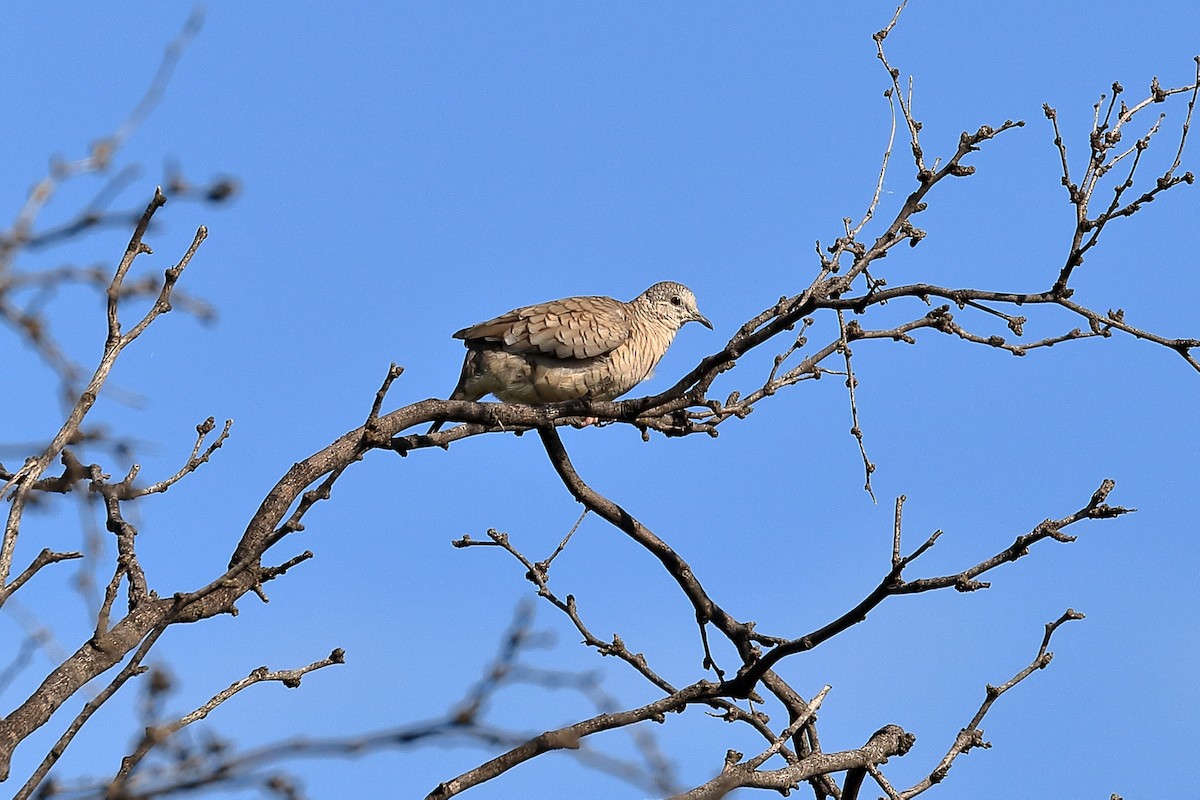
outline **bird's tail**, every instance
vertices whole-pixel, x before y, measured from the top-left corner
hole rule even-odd
[[[473,397],[463,390],[463,385],[464,379],[460,378],[459,384],[455,388],[448,398],[450,400],[479,400],[478,396]],[[434,422],[425,434],[427,436],[437,432],[448,421],[443,419]]]
[[[465,400],[478,401],[484,394],[474,390],[474,384],[478,376],[478,368],[473,351],[468,350],[459,379],[453,391],[449,396],[448,400]],[[445,424],[446,420],[438,420],[433,423],[425,435],[431,435],[439,430]],[[472,390],[468,391],[468,386],[472,386]]]

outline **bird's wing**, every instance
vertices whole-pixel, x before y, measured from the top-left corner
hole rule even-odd
[[[631,334],[630,314],[626,304],[608,297],[591,296],[567,298],[516,309],[496,318],[458,331],[453,336],[470,342],[479,341],[496,343],[509,352],[521,354],[540,354],[562,359],[579,359],[592,358],[610,352],[628,339]]]

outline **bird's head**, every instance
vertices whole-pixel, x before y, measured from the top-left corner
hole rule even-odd
[[[643,293],[640,299],[645,302],[651,314],[656,318],[673,323],[676,330],[691,321],[698,322],[711,330],[714,326],[698,309],[695,296],[689,288],[679,283],[666,281],[653,285]]]

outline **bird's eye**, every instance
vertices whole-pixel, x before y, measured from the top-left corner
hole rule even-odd
[[[682,301],[681,296],[675,295],[670,298],[671,305],[678,306],[682,305]]]

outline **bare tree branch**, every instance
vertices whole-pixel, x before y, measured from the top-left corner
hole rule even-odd
[[[1025,123],[1011,120],[962,132],[952,152],[927,156],[914,110],[914,83],[888,60],[884,45],[905,5],[875,37],[878,58],[886,71],[891,130],[873,195],[859,224],[845,217],[831,246],[818,245],[815,275],[805,288],[792,287],[742,324],[719,351],[703,359],[672,387],[655,395],[616,402],[583,400],[536,406],[430,398],[386,412],[387,395],[404,370],[391,364],[362,423],[288,469],[264,497],[230,553],[227,569],[199,586],[159,597],[138,558],[131,501],[164,493],[207,462],[228,437],[231,421],[217,435],[213,417],[200,424],[190,454],[175,474],[138,488],[138,463],[116,479],[69,448],[90,439],[83,426],[120,353],[172,307],[177,283],[207,234],[201,226],[180,261],[158,278],[138,280],[134,260],[152,252],[145,240],[153,218],[167,199],[161,188],[137,219],[125,254],[110,277],[68,267],[36,277],[11,270],[14,253],[120,220],[109,203],[128,177],[119,172],[77,219],[35,233],[33,224],[61,179],[102,168],[157,101],[182,48],[200,22],[195,17],[169,50],[149,90],[127,122],[79,163],[60,165],[31,194],[11,231],[0,237],[0,315],[74,386],[73,364],[45,331],[40,306],[13,301],[13,291],[39,292],[73,281],[106,286],[106,341],[92,376],[71,399],[59,432],[15,470],[0,469],[10,507],[0,547],[0,605],[48,565],[82,555],[45,549],[12,579],[23,514],[33,500],[68,493],[98,499],[116,551],[89,638],[55,664],[37,688],[0,720],[0,779],[8,779],[14,750],[93,681],[124,663],[101,692],[83,707],[16,796],[32,797],[85,722],[143,666],[147,654],[167,627],[234,613],[247,593],[267,600],[263,585],[312,558],[312,550],[272,549],[303,529],[307,513],[372,449],[404,455],[485,434],[517,435],[534,430],[563,487],[584,506],[581,517],[548,556],[536,561],[494,528],[485,542],[462,537],[454,545],[503,549],[520,564],[539,595],[567,617],[586,645],[631,667],[661,695],[642,705],[607,703],[590,717],[531,736],[482,723],[481,711],[501,679],[480,683],[446,719],[378,734],[395,744],[457,732],[506,750],[432,789],[429,798],[448,798],[550,751],[577,750],[592,735],[666,720],[666,713],[698,705],[723,720],[748,724],[765,743],[753,758],[730,750],[718,775],[678,797],[717,799],[740,787],[789,791],[808,781],[816,798],[856,800],[868,774],[891,799],[913,797],[942,780],[958,755],[985,744],[979,726],[995,699],[1050,661],[1049,638],[1075,611],[1049,625],[1035,661],[1000,687],[989,687],[983,705],[927,778],[903,792],[891,785],[880,766],[890,757],[906,755],[915,738],[896,724],[882,726],[859,749],[823,753],[815,716],[829,688],[806,700],[775,669],[781,660],[805,653],[863,621],[868,613],[890,597],[951,588],[964,593],[990,586],[979,577],[1025,556],[1040,541],[1072,542],[1069,526],[1131,512],[1106,503],[1114,482],[1106,479],[1078,511],[1038,523],[1007,546],[951,574],[906,579],[904,572],[939,541],[938,530],[906,554],[901,542],[903,494],[895,502],[890,569],[860,602],[808,634],[769,634],[726,611],[679,552],[619,503],[600,493],[578,473],[556,429],[562,425],[585,426],[593,420],[628,424],[648,439],[653,429],[667,436],[716,435],[725,422],[746,420],[758,405],[792,387],[829,375],[844,375],[856,441],[872,499],[872,472],[860,421],[852,346],[885,340],[915,345],[925,329],[1019,356],[1074,341],[1124,334],[1173,350],[1198,372],[1200,340],[1158,334],[1127,323],[1122,309],[1098,311],[1073,301],[1070,282],[1111,221],[1139,213],[1153,200],[1194,176],[1179,173],[1200,79],[1184,87],[1164,89],[1154,80],[1148,98],[1126,107],[1119,83],[1095,105],[1084,171],[1074,171],[1053,109],[1046,105],[1067,194],[1077,213],[1065,261],[1048,261],[1047,290],[956,288],[917,282],[891,287],[880,262],[901,243],[915,248],[927,235],[914,221],[939,196],[934,187],[975,172],[970,162],[990,141]],[[616,634],[605,640],[593,634],[574,595],[550,587],[551,568],[589,512],[612,524],[660,565],[696,615],[700,676],[669,678]],[[252,757],[209,759],[201,772],[178,771],[148,790],[138,780],[157,776],[149,756],[170,750],[174,736],[253,683],[276,681],[295,686],[305,673],[342,661],[341,650],[298,670],[256,670],[183,717],[149,725],[104,791],[108,798],[130,798],[217,784],[220,769],[244,775],[273,758],[306,752],[344,752],[383,741],[372,737],[278,745]],[[1150,184],[1139,186],[1152,142],[1166,130],[1163,117],[1146,122],[1144,110],[1190,92],[1173,164]],[[916,178],[892,218],[875,221],[898,127],[908,131]],[[763,346],[778,354],[770,367],[719,400],[708,398],[718,378]],[[1038,339],[1024,338],[1032,314],[1069,319]],[[512,675],[520,642],[513,638],[497,661]],[[461,424],[425,435],[409,432],[439,419]],[[129,300],[148,296],[150,307],[130,324]],[[887,303],[908,312],[877,324],[876,312]],[[210,200],[229,196],[231,183],[209,186]],[[732,644],[732,658],[711,646],[710,634]],[[571,681],[568,674],[542,674],[546,684]],[[767,708],[786,710],[786,722],[771,721]],[[1143,133],[1131,145],[1120,142],[1135,126]],[[183,193],[200,191],[179,177],[176,188]],[[1100,186],[1113,188],[1107,201],[1095,200]],[[63,464],[60,475],[46,475],[55,460]],[[719,665],[713,651],[735,662]]]
[[[1065,622],[1083,619],[1084,615],[1069,608],[1060,618],[1045,625],[1045,632],[1037,654],[1030,664],[1000,686],[987,685],[985,699],[976,713],[966,727],[960,730],[951,747],[932,772],[924,779],[908,789],[899,793],[887,783],[878,772],[873,774],[880,786],[893,797],[905,800],[918,795],[944,780],[956,758],[975,747],[990,748],[991,744],[983,740],[983,733],[979,726],[996,700],[1034,672],[1049,665],[1053,655],[1048,649],[1052,635]]]
[[[147,728],[141,740],[133,752],[122,760],[120,769],[108,788],[107,795],[108,800],[115,800],[126,797],[125,788],[131,774],[154,747],[189,724],[203,719],[220,705],[244,689],[255,684],[274,681],[282,683],[289,688],[297,688],[305,674],[330,666],[344,663],[344,651],[335,648],[328,657],[296,669],[272,671],[265,667],[256,668],[245,678],[239,680],[215,695],[207,702],[190,713],[168,724]]]

